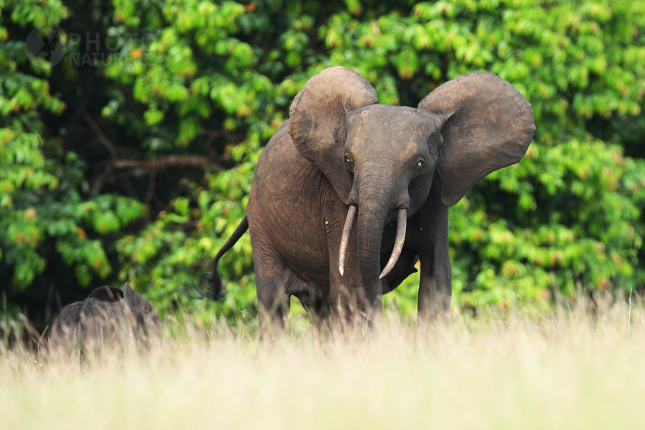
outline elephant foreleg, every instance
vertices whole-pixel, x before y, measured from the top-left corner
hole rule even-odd
[[[449,255],[447,209],[446,207],[444,218],[435,232],[433,239],[430,243],[431,248],[425,252],[419,254],[421,268],[418,301],[418,317],[420,322],[429,322],[440,316],[447,317],[452,294],[452,270]]]
[[[443,316],[447,317],[449,309],[452,294],[451,275],[451,266],[448,260],[443,264],[428,264],[421,263],[421,271],[418,300],[418,317],[420,322],[428,322],[434,320],[439,316]]]
[[[339,219],[337,223],[341,227],[334,231],[328,231],[329,277],[330,286],[329,293],[329,310],[332,317],[343,324],[356,322],[366,308],[367,301],[363,287],[359,267],[356,232],[355,228],[351,230],[345,252],[345,263],[343,267],[343,274],[341,275],[339,267],[341,236],[339,229],[343,227]],[[328,227],[334,228],[331,221]]]

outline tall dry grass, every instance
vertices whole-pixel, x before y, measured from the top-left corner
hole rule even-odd
[[[544,314],[518,311],[490,312],[476,317],[455,314],[448,325],[428,329],[404,324],[395,318],[387,320],[380,335],[318,333],[292,325],[289,333],[282,338],[260,341],[242,327],[233,331],[221,325],[201,330],[166,321],[166,334],[142,353],[133,348],[89,358],[82,365],[78,357],[55,356],[42,351],[37,355],[22,346],[0,347],[0,429],[188,429],[211,428],[293,429],[340,428],[364,429],[393,428],[519,429],[645,429],[645,306],[620,301],[603,305],[599,313],[590,313],[585,303]]]

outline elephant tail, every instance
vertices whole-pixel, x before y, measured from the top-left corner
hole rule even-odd
[[[218,263],[221,257],[236,244],[241,237],[248,229],[248,220],[246,215],[240,223],[232,235],[228,239],[216,255],[213,262],[213,267],[212,271],[205,274],[210,284],[205,292],[196,288],[199,296],[193,298],[205,298],[217,301],[221,300],[225,297],[226,292],[222,287],[222,283],[218,271]]]

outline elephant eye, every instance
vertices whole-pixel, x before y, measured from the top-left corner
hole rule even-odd
[[[344,158],[345,167],[347,171],[351,173],[353,170],[353,163],[349,155],[345,155]]]
[[[423,167],[425,163],[424,160],[420,159],[418,161],[417,159],[416,166],[417,168],[421,168]]]

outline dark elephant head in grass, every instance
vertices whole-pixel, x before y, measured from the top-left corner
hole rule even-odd
[[[76,345],[83,345],[89,343],[114,342],[131,330],[135,337],[150,334],[160,326],[160,321],[157,311],[152,305],[133,290],[127,282],[123,290],[109,286],[98,287],[84,301],[73,303],[63,308],[54,322],[52,332],[52,345],[68,349]]]

